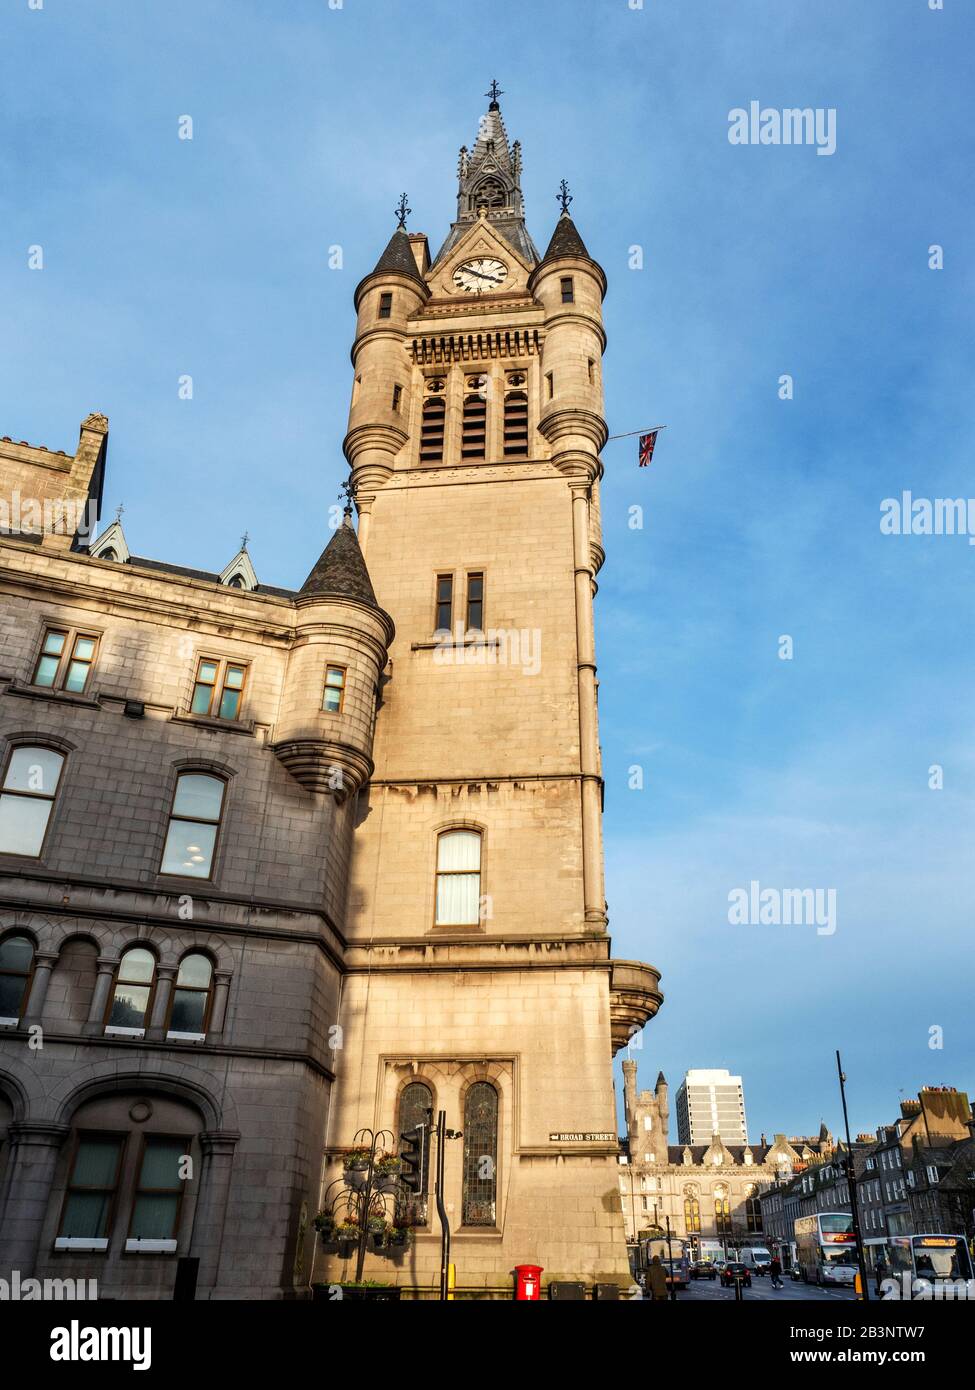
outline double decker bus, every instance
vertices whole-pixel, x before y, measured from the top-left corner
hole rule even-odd
[[[803,1282],[811,1282],[821,1286],[832,1285],[854,1285],[857,1269],[856,1245],[851,1214],[826,1212],[795,1219],[794,1236],[797,1262]]]
[[[957,1296],[970,1299],[974,1294],[972,1258],[965,1239],[962,1235],[929,1233],[910,1235],[891,1235],[887,1237],[889,1276],[897,1281],[906,1283],[904,1276],[910,1276],[909,1288],[914,1289],[915,1281],[924,1281],[931,1286],[933,1297]]]
[[[640,1260],[641,1270],[645,1273],[649,1268],[654,1256],[658,1256],[664,1267],[668,1289],[675,1287],[682,1290],[687,1288],[689,1280],[690,1261],[688,1244],[673,1234],[669,1240],[665,1235],[645,1237],[642,1233],[639,1240]]]

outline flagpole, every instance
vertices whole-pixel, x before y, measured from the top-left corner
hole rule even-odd
[[[659,425],[648,429],[644,429],[608,436],[606,442],[613,440],[640,435],[644,435],[656,432],[668,427],[665,425]]]

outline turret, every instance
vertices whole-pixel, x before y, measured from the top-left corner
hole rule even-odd
[[[408,439],[411,377],[409,359],[404,349],[408,322],[431,295],[422,273],[430,265],[425,237],[411,237],[405,228],[405,203],[400,211],[401,221],[372,272],[360,282],[355,292],[357,330],[352,352],[354,379],[348,430],[343,447],[352,471],[352,482],[360,517],[359,542],[365,548],[372,500],[392,472],[393,460]]]
[[[381,676],[394,630],[391,618],[378,606],[351,521],[347,514],[296,597],[295,640],[289,657],[273,751],[296,780],[313,792],[331,794],[340,802],[366,782],[373,771],[372,743]]]
[[[546,332],[542,362],[543,390],[539,428],[553,446],[553,461],[567,476],[583,475],[590,484],[600,475],[598,454],[606,439],[600,362],[606,345],[601,306],[607,288],[604,271],[592,258],[566,209],[560,218],[544,256],[529,280],[529,289],[544,308]]]
[[[622,1064],[622,1068],[624,1080],[624,1121],[629,1131],[635,1119],[637,1102],[637,1061],[630,1059],[625,1059]]]
[[[662,1129],[665,1135],[669,1132],[669,1088],[662,1070],[658,1075],[655,1090],[658,1114],[660,1118]]]

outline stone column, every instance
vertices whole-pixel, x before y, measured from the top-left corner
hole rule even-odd
[[[8,1131],[9,1152],[4,1194],[0,1206],[0,1268],[7,1279],[12,1270],[19,1269],[22,1279],[33,1275],[44,1222],[49,1210],[52,1186],[60,1148],[70,1131],[69,1126],[45,1122],[22,1121],[11,1124]]]
[[[99,1035],[103,1030],[106,1011],[113,977],[117,962],[116,958],[99,957],[97,961],[97,974],[87,1021],[82,1030],[85,1036]]]
[[[596,671],[592,590],[592,574],[589,535],[589,478],[577,477],[571,481],[576,609],[576,629],[581,772],[582,776],[582,815],[585,916],[587,925],[606,927],[601,832],[602,796],[596,692]]]
[[[34,971],[26,1007],[22,1021],[22,1026],[26,1027],[39,1023],[44,1007],[52,973],[57,961],[57,955],[53,953],[38,953],[34,957]]]
[[[156,979],[151,1011],[146,1036],[154,1040],[161,1040],[165,1038],[166,1023],[176,970],[176,966],[157,966]]]
[[[210,1019],[207,1033],[207,1037],[217,1037],[223,1033],[229,994],[229,984],[232,972],[216,970],[214,974],[214,993]]]
[[[202,1154],[199,1193],[189,1254],[200,1259],[197,1287],[198,1297],[215,1286],[219,1278],[222,1247],[235,1148],[241,1136],[238,1131],[203,1131],[199,1137]]]

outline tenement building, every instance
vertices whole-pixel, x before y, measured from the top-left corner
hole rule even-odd
[[[669,1087],[661,1072],[653,1091],[638,1091],[636,1061],[629,1059],[623,1061],[626,1134],[621,1147],[618,1181],[629,1242],[636,1241],[642,1233],[668,1229],[689,1246],[695,1255],[705,1256],[717,1249],[734,1249],[751,1240],[768,1239],[770,1231],[763,1223],[762,1191],[786,1182],[833,1152],[834,1140],[823,1125],[817,1138],[790,1138],[778,1133],[769,1144],[763,1134],[759,1143],[727,1143],[715,1129],[708,1143],[669,1143]]]
[[[93,539],[84,517],[101,503],[109,422],[90,414],[73,455],[3,439],[0,565],[0,1274],[96,1280],[103,1296],[171,1297],[176,1275],[201,1298],[306,1296],[312,1281],[350,1277],[355,1265],[320,1241],[313,1222],[363,1129],[396,1135],[432,1110],[446,1112],[443,1195],[459,1289],[480,1297],[509,1293],[515,1263],[541,1264],[545,1278],[630,1282],[619,1192],[611,1057],[660,1005],[657,971],[611,957],[604,889],[593,604],[599,567],[605,276],[565,210],[542,256],[526,229],[519,144],[509,144],[495,93],[472,149],[460,152],[457,217],[438,252],[402,224],[358,287],[347,455],[359,531],[347,513],[297,592],[260,583],[245,547],[218,570],[194,570],[133,555],[120,518]],[[416,1238],[394,1259],[375,1249],[364,1272],[423,1295],[438,1285],[441,1227],[427,1190],[410,1207]]]

